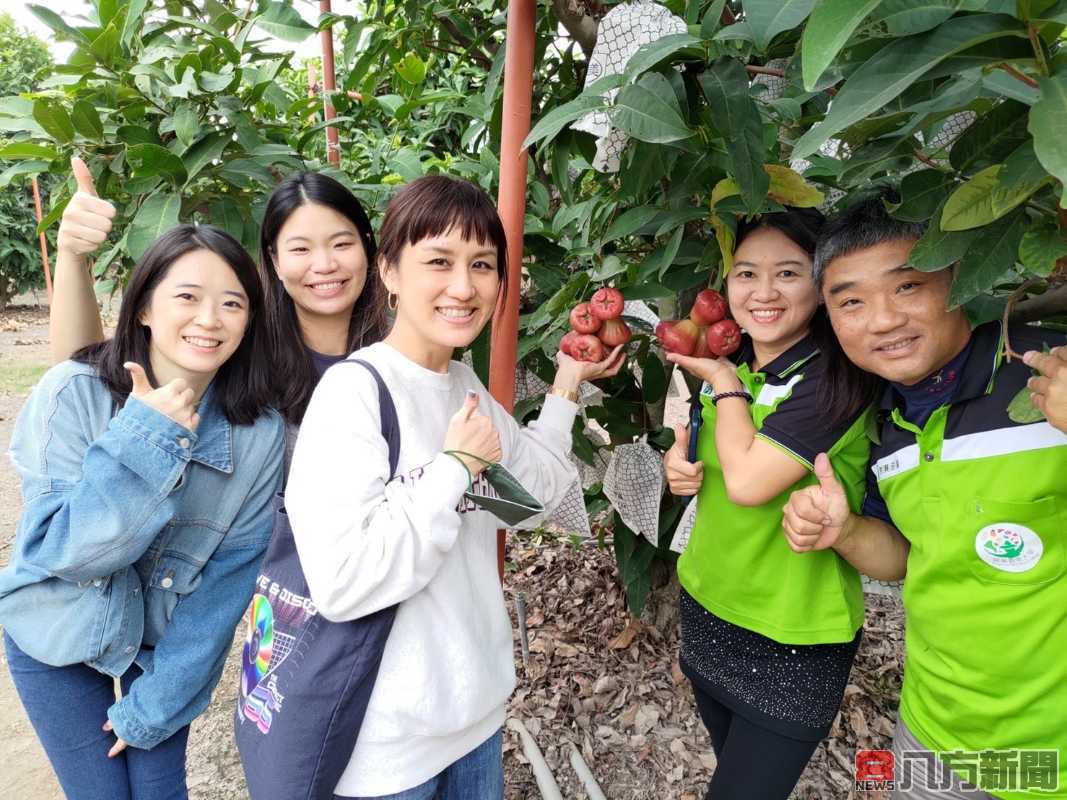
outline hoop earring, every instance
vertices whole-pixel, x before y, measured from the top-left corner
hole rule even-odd
[[[391,293],[387,293],[387,308],[392,312],[396,312],[398,305],[398,295]]]

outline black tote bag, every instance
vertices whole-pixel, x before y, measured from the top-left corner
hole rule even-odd
[[[251,800],[331,800],[335,786],[351,758],[398,606],[393,606],[353,621],[330,622],[318,614],[311,600],[284,505],[282,493],[275,496],[274,528],[246,617],[247,631],[242,660],[241,684],[235,719],[236,739]],[[360,364],[371,372],[378,386],[382,436],[388,442],[390,477],[396,473],[400,446],[400,432],[396,411],[389,391],[377,370],[366,361],[352,360],[341,364]]]

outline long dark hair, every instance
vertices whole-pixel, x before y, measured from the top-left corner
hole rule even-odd
[[[302,172],[290,176],[275,188],[267,203],[260,236],[260,258],[265,288],[273,368],[282,379],[275,381],[274,404],[291,424],[300,424],[317,381],[312,355],[304,342],[294,301],[286,291],[273,266],[278,235],[292,213],[306,204],[322,205],[346,217],[357,229],[367,259],[367,274],[365,284],[352,310],[346,347],[349,352],[378,341],[385,335],[384,292],[375,266],[377,250],[373,231],[366,213],[357,198],[339,182],[325,175],[312,172]]]
[[[881,379],[856,367],[845,355],[834,333],[825,308],[820,297],[820,302],[810,322],[810,333],[824,360],[825,370],[819,384],[817,396],[819,407],[827,410],[829,427],[836,428],[849,424],[858,414],[875,400],[882,386]],[[818,210],[787,207],[786,211],[768,213],[740,223],[735,238],[735,249],[750,234],[763,228],[773,227],[785,235],[813,258],[813,277],[818,292],[818,266],[815,262],[817,249],[827,225],[825,217]]]
[[[270,384],[268,368],[263,290],[256,264],[239,243],[221,229],[208,225],[183,224],[171,229],[156,240],[136,265],[125,291],[114,335],[111,339],[85,347],[74,354],[73,359],[93,366],[109,390],[116,407],[124,404],[132,388],[131,377],[122,364],[132,361],[142,365],[153,386],[158,385],[150,361],[150,331],[140,320],[160,282],[164,279],[174,262],[186,254],[200,250],[210,251],[224,260],[234,272],[248,299],[248,323],[238,348],[219,369],[213,381],[214,399],[231,424],[250,425],[264,412],[270,401]]]
[[[497,252],[497,271],[502,295],[507,289],[507,242],[503,225],[493,201],[481,188],[469,181],[442,175],[432,175],[416,179],[399,190],[389,203],[381,228],[380,259],[389,265],[396,265],[405,246],[414,244],[424,239],[444,234],[454,227],[459,229],[463,238],[469,241],[479,241],[492,245]]]

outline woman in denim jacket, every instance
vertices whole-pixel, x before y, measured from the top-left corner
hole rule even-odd
[[[183,225],[165,234],[149,249],[131,276],[113,340],[87,347],[49,371],[37,385],[17,420],[10,452],[21,479],[24,506],[11,562],[0,574],[0,617],[10,670],[21,699],[68,798],[75,800],[160,800],[185,797],[185,748],[190,723],[209,703],[237,624],[251,596],[257,567],[272,531],[271,499],[281,483],[284,423],[267,405],[270,390],[265,360],[263,291],[254,262],[234,239],[215,227]],[[122,680],[117,701],[113,678]]]

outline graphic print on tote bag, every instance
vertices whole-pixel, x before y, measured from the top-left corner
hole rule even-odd
[[[288,666],[289,672],[299,667],[301,644],[314,638],[318,612],[310,598],[296,596],[261,574],[257,581],[257,592],[253,598],[246,616],[247,625],[242,660],[241,694],[238,705],[238,716],[255,724],[262,733],[268,733],[275,715],[281,713],[285,694],[279,686],[279,669],[294,652],[299,653]]]

